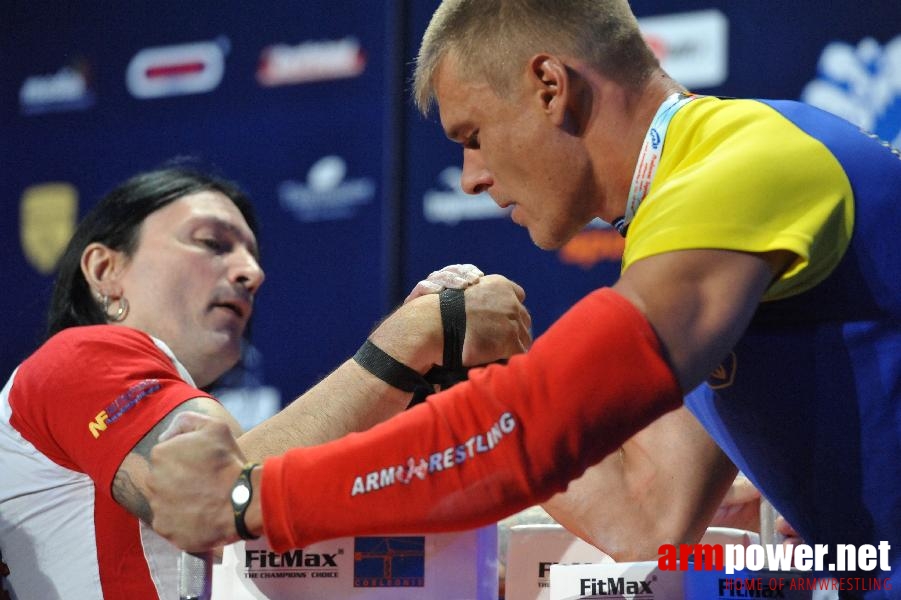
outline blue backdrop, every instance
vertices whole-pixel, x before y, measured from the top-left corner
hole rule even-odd
[[[6,323],[0,351],[0,370],[5,376],[40,342],[55,258],[74,222],[109,189],[132,174],[179,155],[193,155],[241,184],[254,198],[262,225],[261,242],[267,281],[260,295],[245,363],[224,383],[250,404],[287,402],[350,355],[381,316],[396,305],[419,278],[446,263],[473,262],[487,272],[501,272],[524,285],[538,334],[585,292],[615,280],[622,241],[606,227],[591,227],[559,252],[542,252],[486,198],[464,197],[459,189],[460,148],[445,139],[436,119],[420,118],[409,98],[410,64],[436,0],[364,0],[246,3],[199,0],[189,3],[135,1],[106,7],[45,2],[7,2],[0,26],[0,256],[5,285],[0,304]],[[801,98],[843,115],[898,145],[901,140],[901,4],[896,0],[793,1],[632,0],[650,42],[669,71],[694,91],[713,95]]]

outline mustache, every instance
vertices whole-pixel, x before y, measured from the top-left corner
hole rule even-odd
[[[233,286],[235,287],[223,288],[214,291],[210,306],[223,306],[232,309],[240,316],[245,318],[249,318],[253,311],[254,295],[251,291],[242,286]]]

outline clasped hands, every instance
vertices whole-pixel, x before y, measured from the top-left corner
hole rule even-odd
[[[196,413],[179,413],[151,452],[151,472],[148,479],[149,499],[153,516],[152,526],[161,535],[183,550],[198,552],[221,546],[238,540],[230,498],[231,489],[246,461],[229,428],[221,421]],[[442,339],[440,317],[434,295],[446,288],[465,289],[467,326],[463,349],[463,362],[467,365],[485,364],[525,351],[531,344],[531,318],[523,303],[526,295],[520,286],[500,275],[485,275],[473,265],[450,265],[431,274],[415,286],[400,308],[387,318],[372,334],[372,340],[410,339],[418,337],[409,332],[426,331],[419,339],[429,341],[429,348],[419,347],[408,348],[409,352],[427,355],[414,368],[426,368],[441,361]],[[244,518],[248,528],[254,534],[263,534],[259,484]],[[403,361],[409,358],[402,353],[395,357]],[[257,483],[261,469],[256,469]]]

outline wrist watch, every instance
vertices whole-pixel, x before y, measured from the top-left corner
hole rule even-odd
[[[245,514],[247,509],[251,502],[253,495],[253,489],[250,475],[253,469],[260,465],[257,463],[247,463],[243,468],[235,482],[232,489],[230,498],[233,510],[236,530],[239,536],[245,540],[254,540],[260,538],[250,533],[246,525]]]

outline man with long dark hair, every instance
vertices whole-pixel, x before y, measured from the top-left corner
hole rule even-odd
[[[247,197],[230,181],[177,166],[136,175],[103,198],[81,222],[62,259],[49,312],[48,340],[18,367],[0,395],[0,542],[12,592],[19,598],[134,599],[177,597],[177,549],[152,531],[146,484],[150,452],[175,415],[189,410],[221,419],[235,436],[241,436],[239,425],[205,389],[238,361],[256,295],[263,282],[255,219]],[[407,408],[412,393],[388,385],[354,360],[347,361],[286,409],[240,437],[243,451],[259,460],[297,445],[311,445],[368,427]],[[523,351],[530,341],[522,288],[501,276],[482,276],[465,292],[466,340],[461,356],[466,364],[479,364]],[[443,330],[436,294],[414,297],[384,320],[369,339],[390,358],[411,365],[419,374],[442,362]]]

